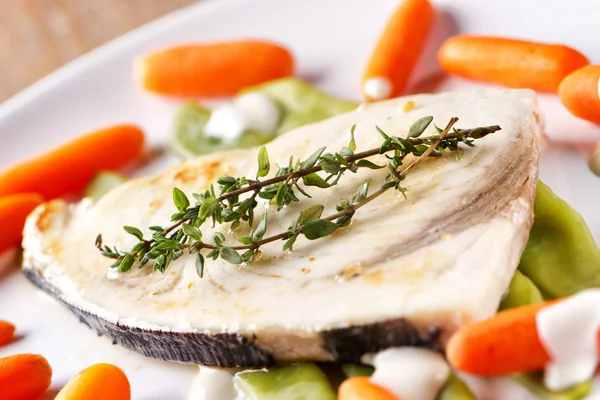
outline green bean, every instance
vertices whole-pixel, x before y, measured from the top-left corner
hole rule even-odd
[[[577,400],[582,399],[588,395],[591,391],[592,387],[590,381],[582,383],[561,391],[550,391],[543,383],[542,373],[524,373],[511,375],[511,378],[523,386],[538,398],[542,400]]]
[[[539,290],[532,281],[518,270],[517,270],[511,281],[508,292],[500,304],[499,310],[503,310],[520,306],[538,303],[544,300],[542,295]]]
[[[477,400],[473,394],[464,382],[458,378],[455,374],[451,373],[448,378],[444,386],[438,395],[436,400]]]
[[[109,171],[102,171],[96,175],[92,181],[88,184],[84,191],[86,197],[90,197],[94,202],[96,202],[107,193],[114,188],[118,186],[127,181],[127,177],[117,173]]]
[[[270,368],[269,370],[249,371],[236,374],[235,378],[236,386],[243,391],[246,397],[250,400],[279,400],[283,399],[306,400],[336,400],[336,395],[324,372],[316,365],[312,363],[304,363]]]
[[[568,296],[588,288],[600,287],[600,252],[583,218],[571,207],[556,195],[543,183],[539,180],[537,188],[537,197],[534,208],[535,218],[534,223],[527,246],[521,258],[519,268],[540,290],[546,299]]]

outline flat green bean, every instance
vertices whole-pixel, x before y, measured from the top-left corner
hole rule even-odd
[[[458,378],[455,374],[451,373],[448,378],[444,386],[438,395],[436,400],[477,400],[473,394],[464,382]]]
[[[511,375],[511,378],[523,386],[538,398],[542,400],[579,400],[585,398],[591,391],[592,387],[590,382],[585,382],[561,391],[551,391],[544,385],[543,380],[542,373],[524,373]]]
[[[263,370],[238,373],[235,377],[236,386],[243,391],[246,397],[250,400],[280,400],[284,399],[295,400],[336,400],[336,395],[324,372],[315,364],[310,363],[305,363],[274,367],[266,371]]]
[[[538,303],[544,301],[543,297],[539,290],[531,280],[518,270],[517,270],[511,281],[508,292],[500,304],[499,311],[503,310],[526,305]]]
[[[526,248],[521,258],[519,270],[533,282],[547,299],[568,296],[588,288],[600,287],[600,252],[583,218],[571,207],[550,190],[542,181],[538,182],[534,209],[535,219]]]

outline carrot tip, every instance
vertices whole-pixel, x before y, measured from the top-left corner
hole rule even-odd
[[[55,399],[56,400],[100,399],[123,400],[130,400],[131,396],[131,391],[130,384],[123,370],[111,364],[95,364],[81,371],[68,382],[59,393]]]
[[[392,85],[389,79],[381,77],[373,77],[366,80],[363,88],[366,95],[372,100],[381,100],[389,98],[392,92]]]
[[[561,81],[558,91],[560,99],[563,104],[572,115],[600,125],[600,65],[589,65],[575,71]]]
[[[14,333],[16,329],[14,325],[6,321],[0,320],[0,345],[8,344],[12,342],[14,338]]]

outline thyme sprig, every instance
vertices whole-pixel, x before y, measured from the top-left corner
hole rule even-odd
[[[261,180],[270,172],[271,166],[266,148],[261,148],[257,156],[258,170],[255,178],[224,176],[218,179],[219,195],[212,184],[204,193],[194,193],[195,204],[191,204],[190,199],[178,188],[173,188],[173,201],[178,211],[171,216],[172,223],[169,227],[151,226],[152,238],[146,239],[140,229],[125,225],[123,229],[139,241],[127,252],[103,244],[101,234],[96,238],[96,246],[103,256],[116,260],[111,266],[127,273],[137,262],[140,268],[151,263],[154,271],[164,272],[172,261],[182,256],[185,251],[196,255],[196,267],[198,274],[203,277],[205,258],[216,259],[220,258],[232,264],[251,263],[259,254],[261,246],[274,241],[284,240],[283,251],[292,250],[295,242],[301,234],[311,241],[324,237],[350,224],[356,211],[393,188],[407,197],[401,184],[409,172],[428,157],[438,157],[452,151],[459,160],[464,155],[460,143],[472,147],[475,140],[500,130],[500,126],[490,126],[471,129],[458,129],[452,128],[459,118],[451,118],[444,129],[434,126],[438,134],[422,137],[423,132],[432,124],[433,118],[429,116],[418,119],[411,127],[406,138],[391,136],[375,126],[383,141],[380,147],[357,153],[353,126],[350,132],[351,138],[347,146],[334,153],[325,152],[325,147],[320,148],[303,161],[290,156],[287,165],[277,167],[277,172],[273,178]],[[299,196],[311,197],[305,188],[312,187],[325,189],[336,185],[347,171],[355,173],[361,168],[378,169],[387,168],[387,175],[382,186],[369,195],[371,181],[367,180],[360,185],[351,199],[342,200],[336,207],[336,213],[323,217],[324,205],[313,205],[299,212],[287,230],[265,238],[268,229],[267,212],[263,212],[255,227],[255,209],[260,198],[275,204],[278,211],[293,202],[299,202]],[[205,240],[200,229],[209,219],[214,225],[228,223],[233,231],[243,224],[250,226],[249,235],[238,238],[239,245],[225,245],[225,236],[219,232],[214,233],[209,240]],[[390,161],[385,165],[378,165],[366,159],[382,153]],[[408,164],[403,163],[408,155],[415,156]],[[318,172],[326,172],[324,177]]]

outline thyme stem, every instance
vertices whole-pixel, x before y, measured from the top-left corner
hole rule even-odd
[[[154,233],[151,239],[144,239],[143,233],[139,229],[127,226],[123,228],[138,239],[138,243],[128,252],[104,246],[100,234],[96,241],[96,245],[103,255],[117,261],[111,266],[127,272],[137,260],[141,267],[153,260],[154,270],[164,271],[171,262],[181,256],[185,250],[197,255],[197,272],[202,277],[204,268],[204,257],[215,259],[220,257],[233,264],[248,263],[252,262],[260,247],[268,243],[286,239],[284,250],[291,249],[298,236],[302,234],[309,240],[318,239],[349,225],[354,214],[360,209],[393,188],[405,195],[405,189],[400,185],[408,173],[430,156],[439,156],[445,150],[454,151],[460,160],[463,151],[459,146],[459,142],[471,147],[473,141],[500,130],[497,125],[468,129],[452,129],[458,118],[451,118],[443,130],[436,128],[440,134],[424,137],[419,137],[432,122],[433,117],[422,117],[411,126],[408,138],[392,137],[377,129],[384,139],[381,147],[355,153],[354,126],[351,132],[351,142],[336,154],[324,153],[325,148],[320,149],[302,162],[297,161],[295,167],[291,157],[288,167],[280,167],[275,177],[263,180],[257,178],[267,175],[270,165],[266,149],[262,148],[258,155],[259,170],[256,179],[222,177],[218,181],[221,186],[220,194],[216,196],[212,187],[203,194],[194,194],[197,204],[191,207],[187,196],[176,187],[173,192],[175,205],[179,211],[171,217],[174,223],[167,227],[151,227]],[[288,230],[266,237],[267,225],[267,212],[263,214],[257,226],[253,226],[254,210],[257,197],[276,201],[278,211],[289,203],[299,201],[293,190],[310,197],[298,184],[298,179],[303,179],[304,185],[326,188],[336,185],[346,171],[356,173],[359,168],[379,169],[384,167],[362,159],[381,154],[392,161],[387,164],[388,174],[383,185],[373,193],[368,194],[370,180],[365,181],[350,200],[343,200],[336,208],[336,212],[321,218],[324,206],[314,205],[300,212]],[[240,238],[241,245],[231,246],[224,245],[225,237],[220,233],[213,234],[212,243],[202,240],[202,234],[199,228],[208,218],[212,218],[215,223],[232,222],[232,229],[242,221],[247,221],[252,231],[247,237]],[[402,162],[411,154],[416,155],[415,159],[406,165]],[[251,196],[241,201],[238,196],[251,192]],[[315,173],[324,171],[329,175],[324,179]],[[201,254],[202,250],[211,250],[205,255]],[[241,256],[237,251],[246,251]]]
[[[302,178],[313,173],[322,171],[323,167],[319,164],[310,168],[293,172],[288,174],[261,181],[257,181],[237,190],[220,195],[216,200],[223,201],[235,196],[249,192],[259,190],[265,187],[292,179]],[[350,163],[380,154],[380,148],[376,148],[356,153],[350,156],[344,157],[347,162]],[[447,134],[446,139],[454,139],[469,135],[474,129],[458,129],[456,133]],[[422,138],[411,138],[409,139],[413,145],[423,144],[430,140],[434,140],[439,139],[440,135],[435,135]],[[488,134],[501,130],[501,127],[497,125],[476,128],[484,130]]]

